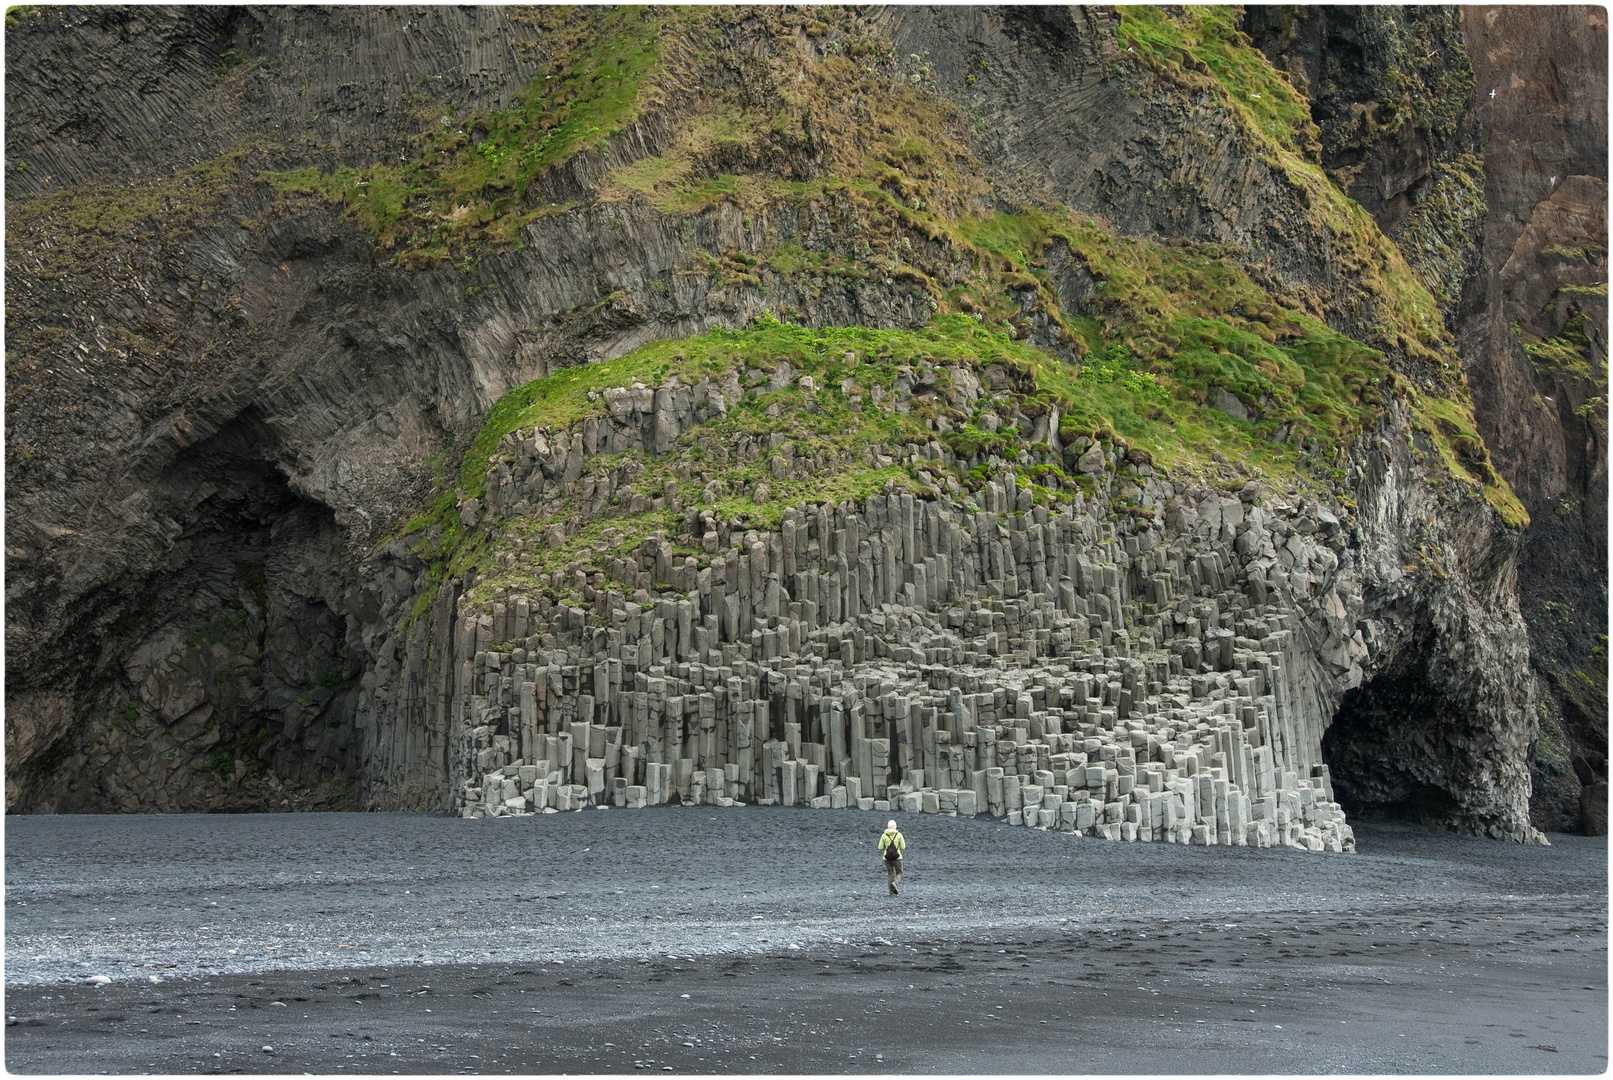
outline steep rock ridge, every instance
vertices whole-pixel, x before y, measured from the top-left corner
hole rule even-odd
[[[1519,573],[1520,600],[1530,633],[1532,666],[1544,677],[1542,736],[1536,748],[1537,825],[1605,833],[1607,817],[1607,317],[1607,30],[1605,9],[1567,6],[1546,9],[1462,8],[1462,25],[1475,71],[1477,110],[1485,135],[1485,270],[1465,299],[1460,348],[1474,388],[1475,415],[1502,471],[1531,512]]]
[[[655,73],[632,109],[593,101],[601,80],[564,78],[560,92],[513,91],[523,72],[580,48],[577,24],[537,20],[530,32],[444,13],[412,79],[466,70],[482,41],[496,45],[485,101],[424,89],[421,115],[407,115],[373,59],[408,46],[404,19],[337,10],[243,15],[218,87],[259,79],[230,150],[112,197],[72,187],[11,188],[8,397],[8,808],[64,810],[336,805],[447,807],[479,754],[466,690],[479,675],[461,629],[488,589],[580,609],[554,571],[608,573],[581,556],[629,488],[618,546],[664,529],[728,551],[735,531],[771,535],[808,500],[862,518],[888,482],[958,518],[1000,465],[1011,460],[1050,515],[1081,502],[1095,538],[1105,515],[1145,519],[1190,493],[1216,568],[1249,567],[1208,489],[1274,481],[1290,507],[1323,499],[1371,558],[1251,529],[1263,583],[1286,560],[1360,562],[1331,603],[1325,590],[1277,613],[1301,619],[1285,671],[1311,670],[1285,789],[1297,798],[1328,720],[1342,707],[1331,753],[1353,762],[1347,801],[1525,839],[1527,784],[1514,759],[1534,724],[1509,606],[1513,544],[1493,509],[1509,500],[1471,426],[1436,308],[1365,214],[1336,194],[1289,121],[1231,98],[1199,68],[1120,55],[1200,24],[1153,24],[1118,40],[1110,13],[885,12],[872,27],[851,13],[774,11],[610,25]],[[824,367],[807,388],[771,359],[752,367],[772,394],[807,393],[820,407],[717,394],[761,425],[689,475],[668,474],[665,451],[690,431],[653,421],[637,451],[597,442],[607,402],[567,392],[625,353],[650,365],[634,375],[693,410],[655,371],[716,326],[762,341],[768,312],[801,327],[874,326],[940,333],[875,377]],[[299,50],[348,49],[359,108],[346,128],[331,109],[285,110]],[[1181,719],[1207,702],[1264,697],[1203,666],[1207,612],[1188,609],[1157,642],[1200,640]],[[50,177],[95,177],[120,143],[161,162],[156,142],[138,133],[82,141],[81,163],[51,162]],[[1122,480],[1118,502],[1096,489],[1119,431],[1170,491]],[[856,403],[890,429],[836,441],[795,431]],[[966,349],[1042,346],[991,366],[941,350],[963,317],[992,330]],[[1100,169],[1081,170],[1074,121],[1102,120],[1125,149]],[[543,430],[553,488],[515,488],[524,451],[499,440]],[[1248,714],[1204,745],[1208,768],[1247,769],[1230,744]],[[697,473],[710,515],[679,524],[679,484]],[[48,128],[44,91],[16,97],[22,132]],[[499,174],[529,124],[539,173]],[[1217,29],[1209,42],[1270,88],[1247,48]],[[987,68],[948,69],[964,39],[990,42]],[[1052,624],[1078,614],[1060,595],[1015,613]],[[609,129],[553,148],[577,116],[606,116]],[[217,21],[166,30],[205,56]],[[1385,711],[1392,685],[1415,692],[1425,712]],[[1063,144],[1051,169],[1034,169],[1036,139]],[[47,21],[29,30],[46,43],[84,32]],[[1068,115],[1038,111],[1048,89],[1067,97]],[[543,595],[525,579],[559,557]],[[964,137],[972,114],[981,123],[977,165]],[[910,597],[892,619],[932,621]],[[1184,554],[1172,586],[1194,582]],[[1142,744],[1186,743],[1187,729]],[[979,595],[962,617],[985,623]]]
[[[1475,115],[1474,77],[1463,39],[1460,10],[1450,6],[1372,7],[1265,5],[1246,8],[1241,25],[1274,65],[1290,74],[1307,99],[1319,132],[1322,164],[1340,187],[1373,216],[1440,302],[1448,323],[1454,324],[1464,285],[1479,269],[1484,199],[1480,128]]]
[[[1443,305],[1474,389],[1476,417],[1503,473],[1529,508],[1531,519],[1520,566],[1520,593],[1531,636],[1531,663],[1545,678],[1541,737],[1532,749],[1535,823],[1545,829],[1605,828],[1606,724],[1605,606],[1605,407],[1606,147],[1605,27],[1600,9],[1567,8],[1527,13],[1495,8],[1369,8],[1272,6],[1248,8],[1242,24],[1274,63],[1300,78],[1321,131],[1322,160],[1393,238]]]

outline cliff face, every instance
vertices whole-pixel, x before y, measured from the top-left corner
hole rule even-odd
[[[1542,677],[1541,734],[1531,751],[1534,821],[1540,828],[1605,831],[1606,771],[1606,133],[1605,12],[1596,8],[1357,8],[1250,7],[1243,24],[1273,62],[1300,77],[1322,133],[1323,161],[1349,193],[1371,212],[1442,302],[1472,386],[1476,416],[1496,463],[1531,513],[1519,565],[1519,596],[1530,635],[1531,665]]]
[[[376,10],[84,9],[15,15],[7,30],[7,202],[40,216],[8,233],[8,416],[17,429],[8,444],[8,670],[12,676],[8,805],[180,810],[238,806],[312,807],[349,797],[357,768],[342,725],[322,720],[349,709],[362,658],[347,647],[347,606],[366,595],[352,560],[373,537],[364,515],[398,515],[422,495],[422,467],[453,423],[486,408],[465,366],[388,364],[380,354],[329,378],[382,323],[353,315],[401,283],[374,272],[368,241],[331,219],[280,214],[252,176],[275,154],[336,163],[398,153],[429,104],[500,104],[532,71],[510,47],[511,23],[471,11],[426,10],[401,20]],[[323,498],[322,464],[352,484],[371,483],[366,507]],[[310,336],[309,326],[344,326],[334,338]],[[400,587],[385,577],[363,583],[381,593]],[[133,200],[108,194],[131,183]]]
[[[1519,571],[1519,599],[1530,630],[1531,659],[1546,688],[1540,745],[1536,752],[1537,824],[1556,829],[1581,821],[1587,832],[1606,832],[1608,709],[1607,686],[1607,164],[1606,10],[1598,8],[1517,9],[1462,8],[1462,24],[1477,77],[1476,95],[1485,144],[1485,269],[1465,297],[1460,348],[1475,391],[1475,412],[1501,470],[1532,513]]]
[[[1273,64],[1289,73],[1308,100],[1320,134],[1321,162],[1335,182],[1367,211],[1407,258],[1453,325],[1464,288],[1479,269],[1484,216],[1485,142],[1476,115],[1474,75],[1461,25],[1460,9],[1449,7],[1361,7],[1273,5],[1248,7],[1241,24]]]
[[[1520,513],[1476,434],[1439,283],[1471,279],[1471,212],[1419,212],[1469,150],[1459,122],[1430,126],[1427,180],[1393,179],[1388,150],[1353,172],[1386,193],[1366,213],[1343,197],[1328,131],[1224,16],[951,9],[825,14],[452,11],[82,9],[22,16],[8,30],[7,786],[8,810],[506,806],[486,775],[509,768],[530,808],[541,760],[579,800],[614,795],[556,741],[603,731],[623,783],[693,796],[693,776],[745,761],[760,772],[716,797],[781,797],[785,774],[924,798],[926,769],[960,792],[1013,745],[1042,747],[1025,784],[1073,792],[1074,753],[1161,777],[1153,799],[1059,799],[1121,805],[1121,821],[1049,814],[1071,828],[1164,828],[1167,772],[1224,771],[1196,821],[1239,821],[1238,838],[1342,844],[1331,801],[1528,839],[1534,702],[1515,574]],[[768,700],[775,675],[784,701],[886,678],[872,732],[778,705],[737,755],[742,703]],[[676,739],[696,740],[719,677],[736,753],[673,744],[666,694],[688,703]],[[938,691],[968,695],[941,744],[918,721]],[[828,618],[824,578],[865,600]],[[951,663],[972,681],[941,686],[924,666]],[[143,72],[139,98],[115,81],[112,70]],[[1585,322],[1563,307],[1552,341]]]

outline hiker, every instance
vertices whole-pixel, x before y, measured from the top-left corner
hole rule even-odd
[[[879,849],[882,853],[888,877],[889,891],[891,895],[898,895],[897,887],[902,877],[902,853],[905,849],[905,839],[897,828],[897,822],[893,819],[888,822],[887,828],[879,840]]]

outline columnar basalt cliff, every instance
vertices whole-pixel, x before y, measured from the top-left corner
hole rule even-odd
[[[17,9],[8,16],[7,806],[9,811],[414,808],[481,816],[614,803],[755,801],[1001,815],[1017,823],[1140,840],[1348,849],[1347,813],[1387,813],[1527,841],[1543,737],[1516,577],[1526,514],[1480,434],[1485,396],[1460,320],[1486,306],[1488,148],[1474,119],[1468,20],[1451,12],[1360,15],[1380,67],[1338,86],[1334,39],[1225,9],[227,9]],[[1447,78],[1426,114],[1374,142],[1338,119],[1414,54]],[[1600,333],[1594,308],[1555,289],[1518,348]],[[1287,32],[1296,61],[1254,47]],[[1552,245],[1590,219],[1564,209]]]
[[[1398,427],[1392,420],[1362,448],[1366,535],[1315,504],[1268,498],[1254,480],[1230,496],[1210,485],[1172,484],[1133,447],[1081,437],[1060,451],[1057,413],[1018,419],[1041,450],[1019,457],[1028,474],[1066,464],[1095,489],[1050,510],[1045,489],[1018,486],[1019,469],[993,455],[960,459],[940,443],[868,448],[869,465],[901,456],[938,474],[988,472],[977,497],[916,499],[903,491],[787,509],[777,531],[731,529],[693,504],[679,545],[710,557],[682,556],[659,534],[615,558],[617,529],[526,589],[504,585],[459,602],[452,637],[420,625],[361,709],[361,729],[392,731],[409,704],[396,688],[419,686],[433,670],[458,722],[439,725],[457,779],[453,807],[468,816],[681,800],[986,813],[1119,839],[1351,848],[1323,757],[1323,734],[1350,694],[1380,678],[1419,694],[1425,725],[1409,725],[1400,708],[1356,702],[1331,734],[1355,791],[1382,803],[1428,800],[1423,814],[1512,837],[1527,791],[1524,731],[1502,749],[1495,717],[1529,690],[1484,672],[1519,670],[1518,635],[1496,630],[1485,596],[1395,588],[1425,505],[1418,496],[1423,478],[1396,468]],[[518,534],[533,505],[578,506],[540,537],[547,548],[644,502],[632,489],[640,453],[718,449],[698,428],[747,397],[733,373],[725,383],[606,388],[610,414],[569,431],[511,431],[488,475],[488,505],[460,509],[491,530],[510,566],[543,564]],[[817,381],[783,366],[747,371],[750,397]],[[812,475],[816,462],[785,441],[774,473]],[[1486,554],[1436,533],[1425,538],[1463,561]],[[1462,803],[1443,793],[1481,787],[1494,801]],[[981,384],[956,368],[951,381],[967,401]],[[1126,487],[1143,514],[1114,513]],[[1470,783],[1507,756],[1519,764]]]

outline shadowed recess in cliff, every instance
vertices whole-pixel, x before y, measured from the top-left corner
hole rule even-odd
[[[181,811],[285,808],[265,773],[324,789],[307,807],[338,805],[354,771],[350,752],[352,685],[361,665],[346,645],[347,623],[330,565],[342,541],[329,509],[293,492],[275,458],[280,449],[274,431],[250,408],[209,437],[183,450],[152,484],[161,514],[174,532],[165,562],[152,574],[115,574],[85,599],[102,634],[82,632],[80,665],[99,674],[95,701],[110,720],[100,734],[61,736],[43,758],[9,777],[18,800],[55,812],[99,808]],[[44,776],[63,773],[75,779],[46,782]]]
[[[1467,815],[1450,776],[1450,766],[1469,756],[1465,751],[1483,737],[1463,720],[1464,708],[1430,683],[1423,671],[1427,656],[1410,656],[1364,685],[1346,693],[1322,740],[1322,752],[1330,767],[1337,799],[1349,815],[1362,818],[1402,818],[1432,825],[1449,825]],[[1476,815],[1483,828],[1484,814]]]

